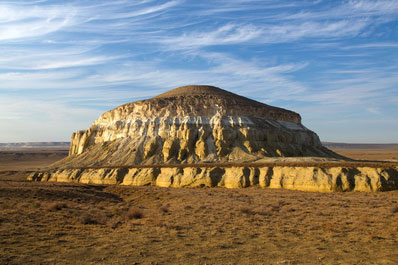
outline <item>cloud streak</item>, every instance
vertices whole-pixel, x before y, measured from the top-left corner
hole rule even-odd
[[[42,36],[51,33],[56,32],[64,28],[73,26],[75,23],[74,18],[76,14],[76,10],[74,8],[65,6],[63,8],[55,7],[29,7],[19,6],[17,7],[9,5],[0,5],[0,41],[24,39],[29,38]]]
[[[57,124],[69,114],[82,124],[88,123],[77,113],[85,111],[95,116],[106,110],[119,104],[152,96],[169,89],[185,84],[212,84],[260,101],[303,111],[302,115],[319,121],[316,114],[332,110],[342,115],[364,118],[364,114],[393,117],[397,111],[397,45],[398,2],[393,0],[303,1],[290,1],[286,3],[270,0],[259,1],[249,0],[219,1],[217,7],[210,1],[155,0],[151,1],[123,1],[73,1],[65,2],[39,1],[1,1],[0,6],[0,96],[4,115],[0,119],[0,126],[5,127],[5,120],[24,119],[23,106],[29,104],[41,111],[31,111],[30,121],[36,119],[63,128],[67,131],[75,130],[72,123],[67,127]],[[55,118],[41,114],[57,106],[71,111],[55,110]],[[13,99],[22,103],[10,104]],[[338,120],[337,114],[330,120]]]

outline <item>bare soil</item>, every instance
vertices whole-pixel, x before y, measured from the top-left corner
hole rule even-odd
[[[67,156],[68,154],[68,150],[62,149],[58,150],[46,149],[35,149],[31,150],[20,150],[0,151],[0,171],[27,171],[36,170],[39,168],[47,166]]]
[[[337,149],[331,149],[335,152],[346,157],[359,160],[381,161],[387,161],[398,162],[398,150],[387,150],[365,149],[345,149],[341,148]]]
[[[33,169],[22,165],[20,172],[14,163],[13,170],[0,172],[0,264],[294,264],[396,264],[398,260],[398,191],[378,193],[324,193],[269,189],[263,189],[256,187],[243,189],[207,188],[172,188],[56,183],[27,182],[25,170]]]

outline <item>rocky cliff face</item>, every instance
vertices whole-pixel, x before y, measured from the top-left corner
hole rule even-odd
[[[398,170],[394,164],[389,167],[367,166],[354,167],[342,165],[341,157],[321,145],[317,135],[302,125],[300,115],[294,112],[266,105],[211,86],[188,86],[175,89],[151,99],[139,101],[123,105],[101,115],[90,128],[73,134],[69,156],[44,171],[31,174],[28,179],[35,181],[64,181],[99,184],[152,185],[167,187],[192,187],[199,186],[237,188],[252,186],[260,186],[266,188],[281,188],[314,191],[378,191],[398,189]],[[338,163],[327,167],[323,166],[323,162]],[[294,167],[289,162],[302,161]],[[254,163],[243,163],[249,161],[257,161]]]
[[[265,188],[282,188],[295,190],[324,192],[345,191],[385,191],[398,189],[398,167],[385,168],[361,167],[356,168],[335,166],[326,168],[315,166],[300,167],[282,166],[266,167],[262,166],[232,167],[203,166],[201,167],[163,167],[141,168],[110,168],[94,169],[96,168],[55,170],[48,172],[37,172],[30,175],[28,179],[35,181],[52,181],[75,182],[97,184],[115,184],[140,186],[145,185],[151,185],[165,187],[199,187],[203,186],[210,187],[243,188],[251,186],[259,186]]]
[[[72,139],[69,157],[55,166],[62,167],[73,166],[154,164],[173,163],[191,163],[207,161],[253,161],[264,157],[287,156],[309,156],[338,157],[334,153],[322,146],[317,135],[302,125],[300,115],[294,112],[260,103],[237,95],[215,87],[207,86],[185,86],[170,91],[151,99],[125,104],[105,113],[98,118],[88,130],[76,132],[72,135]]]

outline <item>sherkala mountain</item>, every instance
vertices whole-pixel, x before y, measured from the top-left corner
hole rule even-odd
[[[69,157],[56,165],[61,166],[124,165],[192,163],[202,162],[251,161],[267,157],[300,156],[339,157],[322,145],[317,135],[302,125],[300,115],[292,111],[267,105],[229,92],[213,86],[183,86],[167,92],[150,99],[125,104],[103,114],[95,121],[89,129],[77,132],[72,135],[72,139]]]
[[[398,189],[398,173],[396,165],[385,165],[353,164],[323,146],[316,134],[302,125],[300,115],[291,111],[267,105],[212,86],[183,86],[149,99],[125,104],[103,114],[87,130],[79,131],[73,134],[68,157],[54,164],[46,170],[31,174],[27,179],[39,181],[67,181],[102,184],[143,185],[153,185],[167,187],[175,187],[198,186],[238,188],[256,185],[269,188],[281,188],[316,191],[373,191]]]

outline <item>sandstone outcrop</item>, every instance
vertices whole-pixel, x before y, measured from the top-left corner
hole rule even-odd
[[[283,166],[267,167],[259,166],[227,167],[209,166],[207,167],[163,167],[139,168],[63,169],[55,170],[48,172],[37,172],[30,175],[28,180],[39,181],[52,181],[73,182],[97,184],[115,184],[140,186],[145,185],[151,185],[165,187],[212,187],[243,188],[251,186],[259,186],[265,188],[282,188],[295,190],[328,192],[339,191],[385,191],[398,189],[398,167],[386,168],[362,167],[341,167],[337,166],[325,168],[313,166],[299,167]]]
[[[312,191],[380,191],[398,189],[398,169],[396,164],[387,167],[376,165],[343,166],[344,158],[324,147],[316,134],[302,125],[300,115],[291,111],[271,106],[210,86],[187,86],[174,89],[151,99],[125,104],[103,114],[86,130],[73,133],[69,156],[41,172],[32,173],[27,179],[34,181],[66,181],[98,184],[153,185],[165,187],[193,187],[197,186],[239,188],[254,186]],[[292,165],[292,161],[302,161],[297,165]],[[332,166],[323,166],[332,162]]]
[[[266,157],[303,156],[338,157],[335,153],[322,146],[317,135],[302,125],[300,115],[291,111],[267,105],[229,92],[212,86],[187,86],[180,87],[150,99],[125,104],[103,114],[95,121],[89,129],[77,132],[72,135],[69,157],[54,165],[60,167],[124,165],[187,163],[225,161],[252,161]]]

